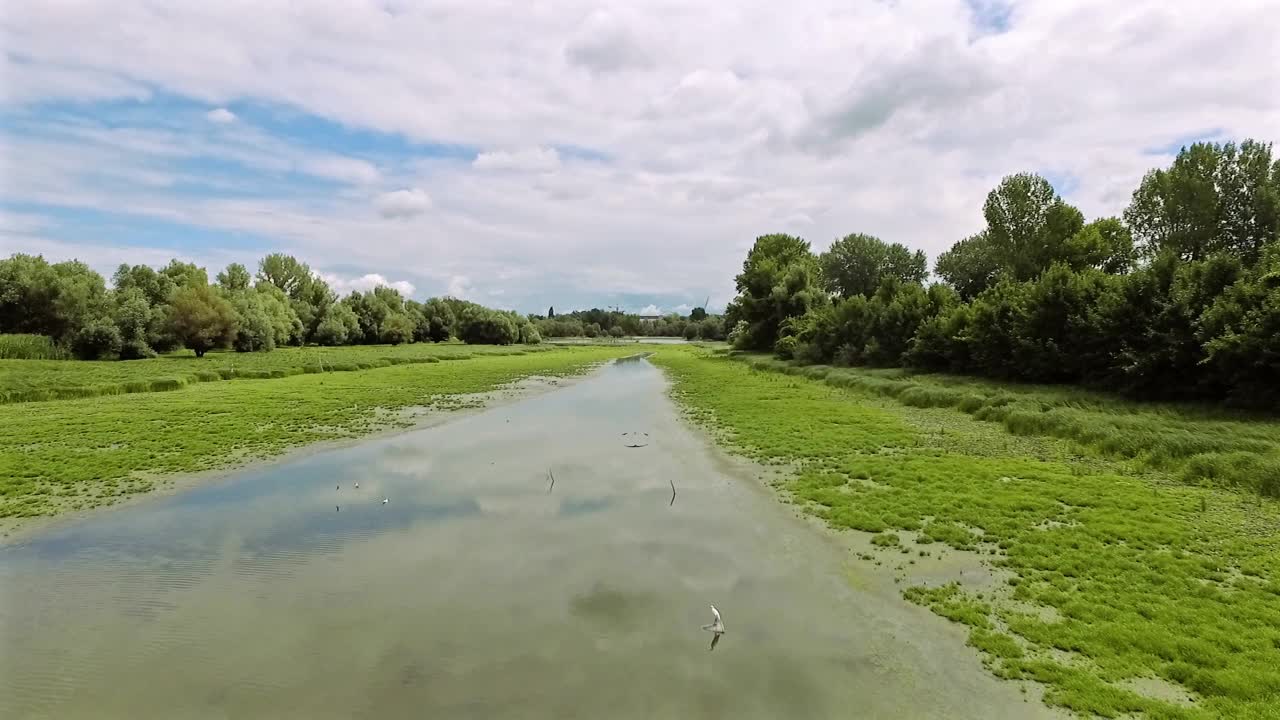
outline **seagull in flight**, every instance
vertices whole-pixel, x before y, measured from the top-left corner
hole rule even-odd
[[[710,605],[713,616],[713,622],[702,626],[702,629],[713,633],[713,638],[709,650],[713,650],[719,641],[721,636],[725,631],[720,614],[714,605]]]

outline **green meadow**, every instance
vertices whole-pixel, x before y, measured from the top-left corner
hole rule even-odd
[[[168,367],[250,370],[271,373],[259,381],[181,383],[170,392],[109,393],[77,399],[7,403],[0,408],[0,517],[31,517],[112,504],[129,495],[153,490],[169,474],[212,470],[271,456],[314,442],[350,439],[373,431],[412,425],[420,408],[451,409],[467,403],[456,396],[484,392],[527,376],[560,376],[578,373],[598,363],[635,352],[635,347],[569,347],[543,351],[422,344],[402,347],[284,348],[272,353],[209,355],[200,361],[165,358],[146,361],[96,363],[84,362],[0,361],[5,387],[58,387],[57,383],[153,382]],[[291,372],[298,362],[325,361],[325,372]],[[460,359],[456,362],[433,362],[427,359]]]
[[[901,569],[944,553],[984,558],[1000,580],[995,591],[959,583],[903,584],[904,597],[968,627],[969,641],[997,677],[1042,683],[1046,702],[1086,716],[1163,718],[1280,718],[1280,508],[1274,500],[1274,466],[1280,423],[1169,406],[1142,406],[1075,391],[829,368],[796,368],[765,360],[690,349],[661,349],[653,359],[673,378],[673,395],[693,421],[705,426],[732,451],[786,471],[778,486],[794,502],[836,529],[871,533],[870,552],[856,554],[869,563]]]
[[[364,370],[396,364],[427,363],[491,355],[523,354],[548,350],[548,346],[510,346],[417,343],[396,345],[281,347],[270,353],[211,352],[199,359],[190,351],[181,351],[154,358],[122,362],[116,361],[0,360],[0,403],[66,399],[145,392],[176,390],[192,384],[233,379],[270,379],[299,374]],[[5,336],[23,338],[30,336]]]

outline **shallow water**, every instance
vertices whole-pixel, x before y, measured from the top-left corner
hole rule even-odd
[[[984,673],[958,629],[893,597],[853,590],[840,552],[681,425],[658,371],[644,360],[612,364],[579,383],[434,427],[279,464],[63,526],[0,550],[0,718],[227,718],[416,717],[449,718],[827,718],[1025,718],[1047,712]],[[714,651],[708,652],[711,602],[721,610],[728,631]]]

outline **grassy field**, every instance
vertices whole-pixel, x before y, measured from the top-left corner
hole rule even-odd
[[[969,627],[969,640],[996,676],[1043,683],[1046,702],[1087,715],[1163,718],[1280,718],[1280,505],[1259,495],[1215,485],[1188,485],[1183,472],[1195,456],[1208,452],[1266,455],[1274,450],[1275,426],[1102,401],[1081,403],[1081,396],[996,386],[815,369],[790,372],[690,349],[662,349],[654,358],[674,380],[673,394],[694,420],[711,428],[732,450],[787,470],[783,488],[795,502],[836,528],[874,533],[864,560],[899,567],[942,554],[987,558],[1002,581],[994,592],[963,584],[904,585],[904,596]],[[1198,452],[1169,452],[1177,438]],[[1049,419],[1039,422],[1021,417],[1030,408]],[[1008,401],[991,401],[1001,391]]]
[[[147,360],[107,361],[0,360],[0,403],[66,399],[145,392],[176,390],[195,383],[236,379],[269,379],[307,373],[353,371],[396,364],[425,363],[490,355],[519,354],[549,350],[547,346],[475,346],[453,343],[418,343],[406,345],[327,347],[284,347],[265,353],[212,352],[199,359],[187,350]]]
[[[253,382],[207,382],[187,386],[178,392],[146,393],[0,405],[0,517],[45,515],[113,503],[127,495],[151,490],[164,474],[212,470],[250,459],[268,457],[309,443],[354,437],[376,430],[410,424],[414,421],[398,411],[419,407],[450,408],[457,402],[448,396],[486,391],[528,375],[569,375],[595,363],[635,352],[635,346],[615,348],[568,348],[521,354],[484,353],[462,362],[411,363],[351,372],[299,374]],[[112,363],[108,366],[144,369],[175,360],[161,359],[146,363]],[[214,363],[249,357],[271,359],[282,351],[270,354],[212,358]],[[390,348],[346,348],[350,353],[366,349],[370,358]],[[427,346],[449,352],[476,351],[462,346]],[[343,362],[359,362],[346,355]]]

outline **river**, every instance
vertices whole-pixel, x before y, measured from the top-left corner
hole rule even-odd
[[[960,629],[888,593],[855,590],[846,553],[777,500],[742,465],[731,462],[682,423],[660,372],[643,359],[613,363],[564,387],[418,430],[277,463],[58,526],[0,549],[0,718],[22,718],[1019,718],[1049,716],[1046,708],[984,672]],[[720,608],[727,632],[710,652],[710,604]]]

